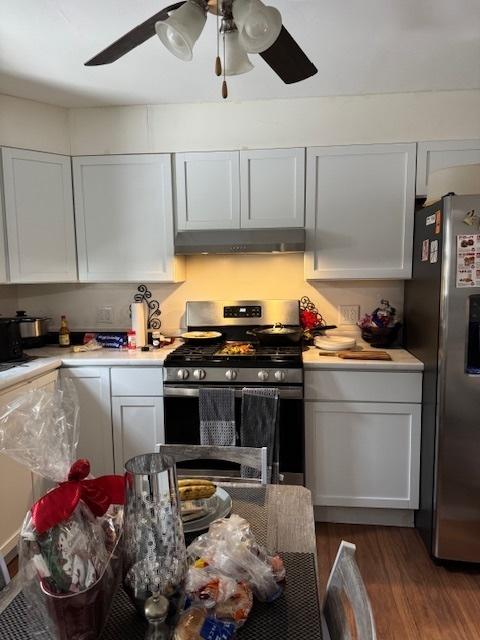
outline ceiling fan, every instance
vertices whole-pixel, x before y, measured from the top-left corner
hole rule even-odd
[[[226,76],[238,75],[249,71],[254,67],[247,54],[258,53],[286,84],[295,83],[306,79],[317,73],[317,69],[282,24],[282,18],[280,12],[272,6],[267,6],[260,0],[183,0],[165,8],[134,28],[84,64],[88,66],[109,64],[115,61],[156,34],[171,53],[185,61],[192,60],[193,48],[203,29],[209,12],[217,17],[217,52],[215,64],[215,73],[219,76],[223,75],[222,95],[225,99],[228,95]]]

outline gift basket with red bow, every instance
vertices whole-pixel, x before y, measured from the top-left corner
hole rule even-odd
[[[94,478],[90,476],[90,463],[82,459],[74,462],[78,438],[78,402],[72,381],[65,378],[53,389],[44,388],[25,393],[10,403],[0,406],[0,451],[57,485],[35,503],[27,514],[21,530],[19,545],[19,570],[25,598],[31,610],[30,620],[32,637],[60,640],[94,640],[99,637],[107,617],[112,599],[121,577],[121,550],[124,492],[124,477],[111,475]]]

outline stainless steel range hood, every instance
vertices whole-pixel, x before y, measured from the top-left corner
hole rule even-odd
[[[298,228],[286,228],[284,229],[256,229],[187,231],[177,232],[175,239],[175,254],[180,255],[209,254],[236,254],[301,252],[305,251],[305,230]]]

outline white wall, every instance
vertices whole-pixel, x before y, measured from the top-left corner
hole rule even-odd
[[[121,107],[63,109],[0,95],[0,144],[68,153],[70,148],[72,155],[242,148],[323,145],[435,139],[480,138],[480,91],[456,91],[267,101]],[[301,255],[284,256],[201,256],[189,258],[187,264],[187,282],[179,285],[152,285],[154,296],[161,302],[163,326],[166,331],[176,330],[180,326],[186,300],[209,298],[299,297],[306,294],[316,302],[329,323],[337,323],[337,304],[360,304],[362,313],[372,310],[383,296],[401,310],[403,303],[403,284],[399,282],[306,283],[303,278],[303,260]],[[15,293],[7,294],[4,306],[0,295],[0,311],[13,305],[33,313],[53,315],[55,327],[62,313],[68,314],[72,329],[128,328],[128,306],[135,291],[135,285],[23,285],[16,287],[19,302],[15,305]],[[102,325],[96,322],[96,306],[111,305],[114,309],[114,325]]]
[[[305,283],[303,275],[303,254],[290,254],[286,255],[232,256],[195,256],[187,258],[187,271],[186,282],[179,284],[151,284],[152,296],[160,301],[162,328],[167,332],[175,332],[182,325],[186,300],[288,298],[298,299],[307,294],[315,303],[329,324],[338,322],[337,305],[342,304],[359,304],[362,314],[373,310],[384,296],[401,312],[403,305],[403,282],[371,282]],[[68,316],[70,327],[75,330],[100,329],[126,329],[130,325],[129,306],[136,291],[136,285],[83,284],[79,285],[18,285],[19,307],[31,313],[52,316],[52,327],[58,326],[60,317],[64,312]],[[113,306],[114,320],[112,325],[99,324],[96,319],[96,308],[103,305]]]
[[[242,102],[226,102],[128,107],[75,108],[68,110],[72,155],[247,148],[305,146],[446,139],[480,138],[480,91],[453,91],[418,93]]]
[[[70,154],[70,143],[68,127],[68,110],[63,108],[0,94],[0,146],[9,146],[65,154]]]

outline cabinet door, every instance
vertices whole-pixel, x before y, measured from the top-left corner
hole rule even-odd
[[[417,196],[427,196],[429,177],[433,171],[454,166],[480,163],[480,140],[456,140],[454,141],[426,141],[418,144],[417,172],[416,190]]]
[[[304,227],[305,211],[305,148],[299,148],[287,149],[253,150],[240,152],[241,217],[241,227],[246,228]]]
[[[96,476],[113,473],[114,466],[113,461],[113,450],[109,369],[105,367],[79,367],[77,368],[62,369],[62,376],[70,378],[73,382],[78,395],[80,408],[79,413],[79,441],[77,452],[77,458],[86,458],[90,461],[92,474]]]
[[[8,148],[3,148],[2,153],[5,206],[10,276],[11,282],[60,282],[77,280],[74,220],[71,174],[71,161],[69,157],[47,153]]]
[[[142,155],[94,156],[73,158],[73,165],[77,236],[80,280],[85,281],[99,282],[116,281],[174,281],[183,275],[177,270],[178,264],[174,257],[171,170],[171,157],[165,154],[146,154]]]
[[[376,144],[339,147],[311,148],[307,150],[306,229],[305,275],[307,279],[403,279],[411,277],[411,265],[415,187],[415,144]]]
[[[418,509],[421,412],[421,404],[371,403],[350,403],[306,402],[306,483],[312,494],[314,504],[319,506],[368,507]]]
[[[112,404],[115,461],[115,473],[123,473],[125,461],[137,455],[157,451],[157,444],[163,444],[165,440],[164,436],[163,397],[113,397]]]
[[[239,165],[239,151],[230,152],[182,153],[175,155],[176,178],[176,225],[178,231],[206,229],[226,229],[239,228],[240,224]]]

